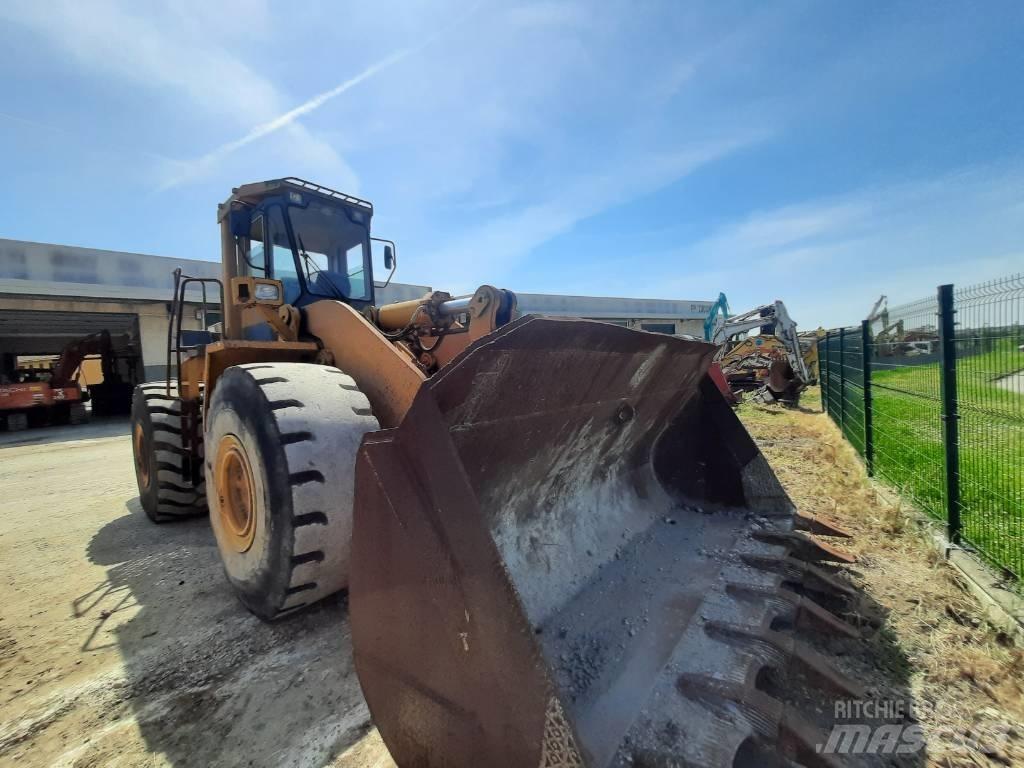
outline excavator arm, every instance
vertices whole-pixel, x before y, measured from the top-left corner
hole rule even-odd
[[[53,370],[50,383],[54,387],[61,387],[69,385],[73,382],[73,377],[84,359],[90,355],[100,355],[104,381],[108,382],[118,378],[113,364],[113,354],[110,333],[106,330],[102,330],[71,343],[64,347],[58,361]]]
[[[714,328],[710,341],[719,346],[719,359],[727,353],[726,344],[728,340],[752,330],[770,328],[772,333],[781,341],[786,351],[787,360],[802,382],[810,381],[810,375],[803,358],[798,336],[796,323],[790,316],[783,302],[777,301],[772,304],[759,306],[749,311],[721,321]]]

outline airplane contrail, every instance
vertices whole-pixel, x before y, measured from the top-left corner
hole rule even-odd
[[[258,125],[247,134],[239,139],[225,144],[208,154],[221,155],[230,153],[262,137],[281,129],[300,117],[311,112],[384,69],[400,61],[415,52],[419,48],[405,48],[368,67],[358,74],[335,87],[312,98],[268,122]]]
[[[190,163],[180,163],[188,167],[184,172],[162,184],[158,190],[163,191],[184,182],[204,168],[213,164],[225,156],[263,137],[286,127],[302,116],[306,115],[378,73],[421,51],[443,37],[475,13],[482,3],[476,1],[466,11],[417,45],[398,50],[335,87],[311,98],[302,104],[266,122],[259,124],[241,138],[225,143]]]
[[[190,163],[190,169],[161,185],[161,190],[166,190],[183,182],[200,170],[213,164],[222,158],[261,138],[288,126],[297,119],[316,110],[327,102],[337,97],[383,70],[401,61],[425,47],[425,43],[415,47],[401,49],[364,69],[364,70],[335,87],[313,97],[296,107],[266,122],[257,125],[242,137],[223,144]]]

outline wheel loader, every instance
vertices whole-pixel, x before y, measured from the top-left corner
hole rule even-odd
[[[227,578],[243,604],[262,619],[279,620],[341,590],[347,590],[356,671],[373,719],[398,766],[688,766],[833,765],[831,756],[818,754],[821,702],[802,715],[784,681],[799,679],[801,696],[859,696],[861,691],[806,642],[805,633],[852,635],[854,631],[818,602],[838,606],[852,590],[825,565],[848,557],[813,534],[838,534],[824,522],[800,518],[759,451],[707,374],[715,349],[712,345],[590,321],[517,315],[514,294],[485,285],[466,297],[435,291],[417,300],[377,305],[371,259],[371,203],[291,177],[241,186],[218,208],[223,256],[222,280],[176,276],[174,311],[168,334],[168,380],[138,386],[133,401],[133,450],[142,508],[157,523],[207,511]],[[182,331],[181,306],[198,292],[217,292],[222,321],[197,332]],[[385,240],[384,264],[393,274],[397,249]]]

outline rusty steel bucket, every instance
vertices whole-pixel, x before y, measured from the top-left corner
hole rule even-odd
[[[476,766],[740,765],[769,765],[763,754],[793,755],[810,765],[829,761],[814,754],[812,729],[757,685],[761,670],[799,668],[823,687],[855,696],[858,687],[831,670],[816,653],[772,628],[780,623],[846,631],[835,618],[804,597],[810,589],[839,594],[846,588],[801,558],[827,559],[829,554],[793,527],[793,507],[764,459],[706,372],[715,350],[711,345],[594,322],[526,316],[482,339],[424,384],[400,427],[367,435],[357,461],[350,606],[356,669],[374,721],[399,767]]]
[[[766,386],[775,399],[791,401],[796,401],[806,384],[800,380],[788,360],[782,359],[777,359],[770,364],[766,382]]]

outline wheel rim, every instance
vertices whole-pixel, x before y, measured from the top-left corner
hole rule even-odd
[[[252,469],[244,448],[234,435],[225,435],[218,445],[215,473],[215,480],[219,503],[218,512],[225,541],[231,548],[240,553],[248,551],[254,542],[256,526],[255,505],[255,494]]]
[[[150,456],[147,448],[144,431],[141,423],[136,423],[133,430],[133,446],[135,462],[140,484],[144,487],[148,488],[150,484],[151,471],[150,462]]]

